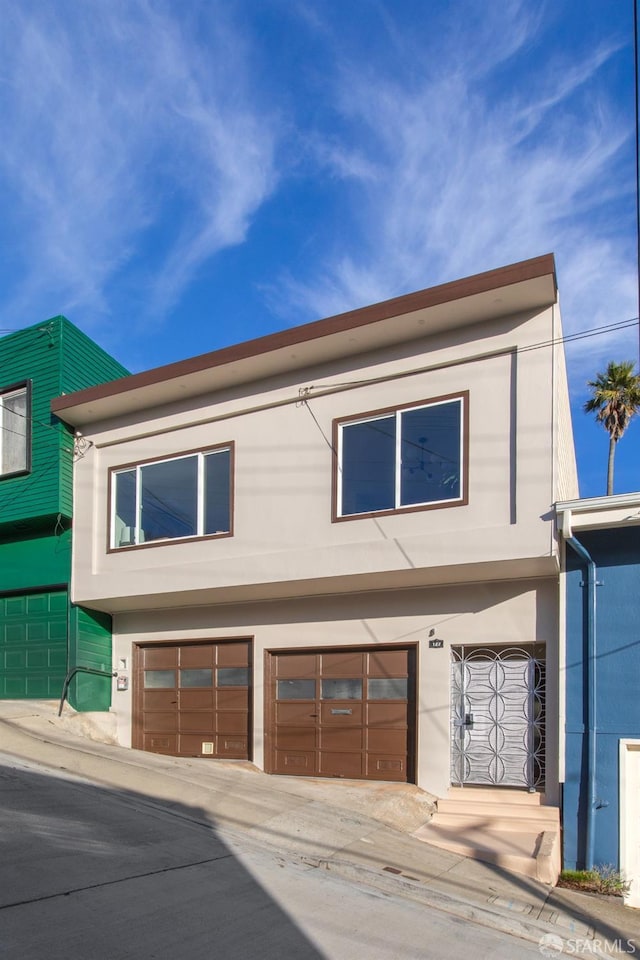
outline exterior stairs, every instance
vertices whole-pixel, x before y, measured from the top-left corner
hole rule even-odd
[[[446,798],[437,800],[437,811],[429,822],[418,829],[413,836],[422,841],[464,856],[494,864],[504,869],[553,885],[557,882],[561,865],[559,808],[545,805],[544,795],[503,788],[451,787]]]

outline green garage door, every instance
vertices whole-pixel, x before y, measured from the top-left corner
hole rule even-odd
[[[54,699],[60,697],[66,672],[67,654],[67,591],[57,591],[0,597],[0,697],[6,699]]]

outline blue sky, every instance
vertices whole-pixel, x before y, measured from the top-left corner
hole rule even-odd
[[[637,318],[633,40],[633,0],[483,0],[306,0],[55,0],[0,0],[0,110],[4,121],[0,169],[1,238],[0,328],[11,331],[62,312],[134,372],[397,295],[551,251],[556,255],[565,334]],[[638,326],[577,341],[567,348],[582,496],[604,494],[608,435],[581,412],[587,381],[611,359],[635,359],[638,354]],[[640,417],[617,446],[616,492],[640,490]]]

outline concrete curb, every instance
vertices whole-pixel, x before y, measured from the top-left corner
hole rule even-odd
[[[558,925],[540,920],[526,921],[506,915],[438,891],[427,886],[421,881],[395,872],[386,876],[354,862],[333,858],[314,862],[304,860],[311,866],[315,866],[350,880],[372,887],[390,895],[399,895],[452,915],[497,931],[535,943],[540,944],[543,937],[554,936],[561,938]],[[584,955],[611,960],[611,953],[603,953],[593,935],[593,927],[578,940],[585,940]]]

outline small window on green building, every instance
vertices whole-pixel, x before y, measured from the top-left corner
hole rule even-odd
[[[0,389],[0,478],[30,471],[30,420],[29,416],[30,398],[29,383]]]

